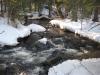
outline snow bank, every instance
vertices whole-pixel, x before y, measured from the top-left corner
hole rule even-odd
[[[49,69],[48,75],[99,75],[100,73],[100,58],[96,59],[86,59],[85,61],[85,59],[81,61],[77,60],[68,60],[56,66],[53,66],[53,67]]]
[[[18,28],[15,28],[8,24],[7,23],[7,18],[0,18],[0,44],[1,46],[8,45],[15,45],[19,43],[17,40],[20,36],[22,38],[29,35],[30,35],[31,31],[34,32],[41,32],[47,30],[45,28],[39,25],[33,24],[27,25],[29,26],[24,26],[20,24],[18,24]]]
[[[31,32],[42,32],[46,30],[44,27],[36,24],[31,24],[27,27],[33,31]]]
[[[19,33],[17,29],[7,25],[0,25],[0,44],[5,45],[13,45],[18,44],[17,39],[19,37]]]
[[[96,41],[100,43],[100,22],[94,22],[90,20],[84,20],[80,21],[80,20],[77,22],[72,21],[69,19],[65,19],[63,20],[52,20],[49,22],[53,25],[57,25],[62,29],[67,29],[71,31],[79,34],[85,37],[89,37],[88,38]]]

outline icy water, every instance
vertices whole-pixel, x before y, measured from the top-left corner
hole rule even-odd
[[[15,47],[5,46],[7,47],[1,48],[0,49],[0,75],[46,75],[48,74],[48,70],[49,68],[62,62],[69,59],[80,59],[80,60],[84,58],[92,58],[96,57],[96,58],[100,57],[100,44],[97,43],[93,41],[86,38],[80,37],[79,35],[75,35],[75,34],[68,31],[62,30],[61,30],[58,28],[54,28],[50,26],[49,27],[48,20],[42,20],[38,21],[40,20],[34,22],[41,25],[48,29],[47,30],[46,32],[37,33],[33,33],[29,36],[23,39],[19,39],[19,40],[21,43]],[[47,38],[47,40],[46,44],[45,44],[38,42],[39,39],[43,39],[41,38]],[[33,21],[29,21],[32,22],[33,22]]]

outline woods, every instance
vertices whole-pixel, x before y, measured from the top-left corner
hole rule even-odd
[[[94,16],[93,21],[98,21],[98,16],[100,9],[100,1],[98,0],[40,0],[42,1],[34,0],[2,0],[0,1],[1,9],[0,9],[1,11],[2,17],[4,13],[7,13],[9,17],[13,20],[16,18],[20,18],[20,15],[18,14],[23,13],[34,12],[36,11],[40,13],[42,9],[43,6],[46,5],[48,6],[49,14],[49,18],[51,14],[52,16],[52,13],[51,13],[53,9],[52,6],[53,6],[57,9],[56,11],[56,15],[62,17],[60,18],[64,18],[70,15],[70,18],[75,21],[76,21],[81,18],[83,19],[84,18],[91,18],[91,16]]]

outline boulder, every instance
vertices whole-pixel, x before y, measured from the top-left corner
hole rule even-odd
[[[53,43],[48,40],[46,44],[43,43],[39,41],[36,42],[35,45],[34,45],[37,50],[47,50],[51,48],[54,48],[55,47]]]
[[[27,75],[27,73],[23,67],[23,66],[15,63],[11,63],[11,65],[10,63],[6,69],[5,74],[6,75]]]
[[[57,38],[53,39],[53,42],[56,44],[62,44],[63,43],[63,39],[61,38]]]

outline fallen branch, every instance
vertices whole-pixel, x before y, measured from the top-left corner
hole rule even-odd
[[[89,31],[96,27],[100,25],[100,24],[98,24],[94,26],[87,31]]]

